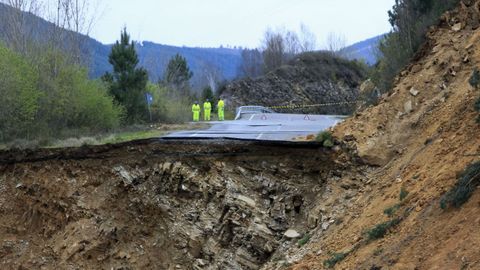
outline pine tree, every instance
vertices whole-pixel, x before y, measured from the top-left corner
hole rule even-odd
[[[120,41],[116,41],[111,50],[109,57],[109,62],[113,67],[113,73],[106,73],[102,78],[109,86],[110,93],[114,98],[116,102],[125,107],[126,113],[126,120],[131,123],[140,120],[146,119],[147,113],[147,106],[144,98],[148,79],[147,71],[143,68],[137,66],[139,62],[138,56],[136,52],[134,42],[130,41],[130,37],[125,27],[121,34]]]
[[[395,4],[388,13],[390,23],[393,31],[386,35],[379,47],[379,52],[381,57],[373,73],[373,79],[376,85],[380,88],[382,92],[388,91],[392,88],[392,83],[395,77],[411,60],[415,53],[425,41],[425,34],[430,26],[436,24],[443,13],[457,5],[461,0],[395,0]]]
[[[202,99],[204,100],[208,99],[212,100],[214,97],[213,91],[212,90],[210,86],[205,86],[207,87],[203,88],[202,93]]]
[[[173,58],[171,58],[169,62],[166,70],[164,76],[163,83],[175,89],[179,95],[185,96],[189,94],[190,87],[189,82],[193,75],[189,68],[185,57],[181,56],[180,54],[176,54]]]
[[[201,102],[203,102],[207,100],[209,100],[212,105],[212,108],[214,108],[213,112],[214,110],[215,112],[216,108],[217,100],[210,86],[206,86],[208,87],[203,88],[201,98],[202,96]]]

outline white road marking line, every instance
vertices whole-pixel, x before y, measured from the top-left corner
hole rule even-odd
[[[264,133],[260,133],[256,138],[258,140],[262,137]]]
[[[195,133],[192,135],[190,135],[190,137],[194,137],[199,133]]]

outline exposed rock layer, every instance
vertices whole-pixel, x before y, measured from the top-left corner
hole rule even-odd
[[[1,152],[0,173],[0,209],[2,226],[0,230],[3,240],[0,247],[0,268],[25,268],[116,269],[259,269],[280,246],[295,245],[298,237],[303,236],[309,227],[315,227],[325,220],[328,213],[313,212],[311,203],[325,192],[322,185],[332,174],[332,168],[339,166],[332,161],[342,152],[327,150],[315,145],[285,144],[265,146],[244,142],[226,141],[218,143],[200,141],[189,143],[149,140],[118,145],[28,152]],[[296,233],[295,237],[283,236],[289,230]],[[345,162],[350,159],[344,155]]]

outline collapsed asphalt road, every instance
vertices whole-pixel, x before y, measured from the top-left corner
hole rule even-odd
[[[334,126],[343,120],[344,116],[290,114],[268,113],[264,114],[250,114],[242,115],[242,119],[231,121],[221,121],[211,122],[211,127],[201,130],[196,130],[175,132],[165,136],[164,138],[189,139],[206,138],[222,138],[252,140],[279,141],[296,141],[310,135],[314,136],[320,132]]]

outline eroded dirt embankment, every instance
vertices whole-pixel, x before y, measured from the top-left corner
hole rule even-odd
[[[330,227],[328,232],[305,246],[308,255],[290,268],[297,270],[323,269],[327,266],[338,269],[480,269],[480,189],[476,187],[468,201],[460,207],[441,208],[440,199],[456,184],[458,176],[468,165],[480,160],[480,124],[476,121],[479,113],[473,107],[480,95],[480,91],[468,84],[473,70],[480,67],[480,0],[462,0],[456,9],[443,15],[438,25],[430,28],[426,42],[413,61],[396,79],[393,90],[382,97],[377,106],[372,106],[350,118],[336,127],[333,132],[338,138],[342,138],[357,149],[358,154],[365,162],[379,167],[365,176],[371,180],[369,184],[370,192],[360,195],[344,217],[344,223]]]
[[[262,145],[253,143],[229,141],[213,142],[196,141],[188,143],[173,141],[147,140],[123,144],[91,147],[29,151],[0,152],[0,269],[50,269],[54,268],[71,269],[256,269],[269,260],[276,251],[297,243],[283,234],[289,229],[295,230],[301,237],[307,230],[322,223],[329,225],[330,217],[314,212],[312,203],[328,193],[323,184],[349,164],[349,157],[339,151],[327,150],[314,145],[290,144]],[[333,160],[344,159],[341,164]]]

